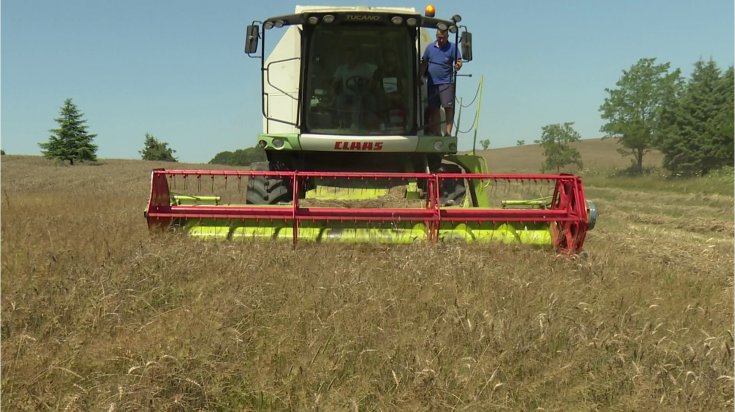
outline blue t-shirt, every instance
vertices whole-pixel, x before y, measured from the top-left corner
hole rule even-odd
[[[428,83],[431,85],[446,84],[451,83],[454,69],[454,64],[457,59],[461,59],[461,52],[453,43],[447,42],[445,46],[440,49],[435,42],[427,46],[422,57],[428,66]]]

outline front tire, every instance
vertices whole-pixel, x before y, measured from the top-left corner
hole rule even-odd
[[[466,194],[466,188],[464,179],[443,179],[440,184],[440,204],[443,206],[457,206],[463,204]],[[462,169],[458,166],[454,164],[445,164],[447,163],[441,165],[437,172],[440,173],[462,173]]]
[[[246,193],[246,203],[258,205],[273,205],[285,203],[290,203],[292,200],[292,192],[291,183],[289,179],[267,176],[253,176],[249,178]],[[265,171],[269,170],[267,163],[255,163],[251,170]]]

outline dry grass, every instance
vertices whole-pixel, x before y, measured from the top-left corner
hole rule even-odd
[[[451,244],[402,246],[301,244],[201,242],[171,235],[150,236],[141,213],[147,200],[149,170],[161,164],[109,160],[98,166],[59,167],[40,158],[2,157],[2,404],[6,410],[452,410],[731,410],[733,397],[733,212],[732,195],[606,186],[603,178],[588,186],[588,197],[596,200],[601,214],[596,228],[588,237],[586,258],[566,259],[542,249]]]
[[[539,173],[544,161],[543,150],[539,144],[529,144],[522,146],[494,149],[478,152],[486,156],[490,169],[497,172],[518,173]],[[623,157],[616,152],[620,146],[615,139],[586,139],[572,144],[580,153],[585,169],[599,170],[606,169],[625,169],[631,166],[632,157]],[[654,150],[644,155],[644,167],[660,167],[664,156],[659,152]],[[576,170],[576,166],[572,166],[572,170]]]

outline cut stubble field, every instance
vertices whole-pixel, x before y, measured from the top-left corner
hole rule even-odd
[[[595,200],[600,214],[596,228],[588,234],[585,257],[566,258],[546,249],[494,245],[418,244],[408,246],[301,244],[294,248],[287,242],[203,242],[172,234],[149,235],[143,216],[151,169],[172,164],[105,159],[98,165],[63,167],[37,157],[3,156],[2,169],[2,406],[8,410],[533,410],[720,410],[733,408],[733,214],[732,177],[671,182],[661,178],[611,178],[599,170],[618,166],[601,163],[585,179],[588,199]],[[513,165],[518,170],[534,169],[533,163]]]

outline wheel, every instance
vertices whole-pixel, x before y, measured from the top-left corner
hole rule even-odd
[[[450,206],[461,205],[464,201],[466,194],[465,180],[460,178],[461,179],[443,179],[440,183],[440,204],[443,206]],[[461,173],[462,169],[458,166],[453,164],[442,164],[437,171],[439,173]]]
[[[246,204],[272,205],[291,202],[293,198],[291,184],[290,180],[276,177],[264,176],[253,176],[249,178],[246,193]],[[267,163],[257,163],[253,165],[252,170],[267,171],[268,169]]]
[[[250,178],[246,195],[246,204],[272,204],[287,203],[292,201],[292,197],[290,183],[285,179],[262,176],[255,176]]]

